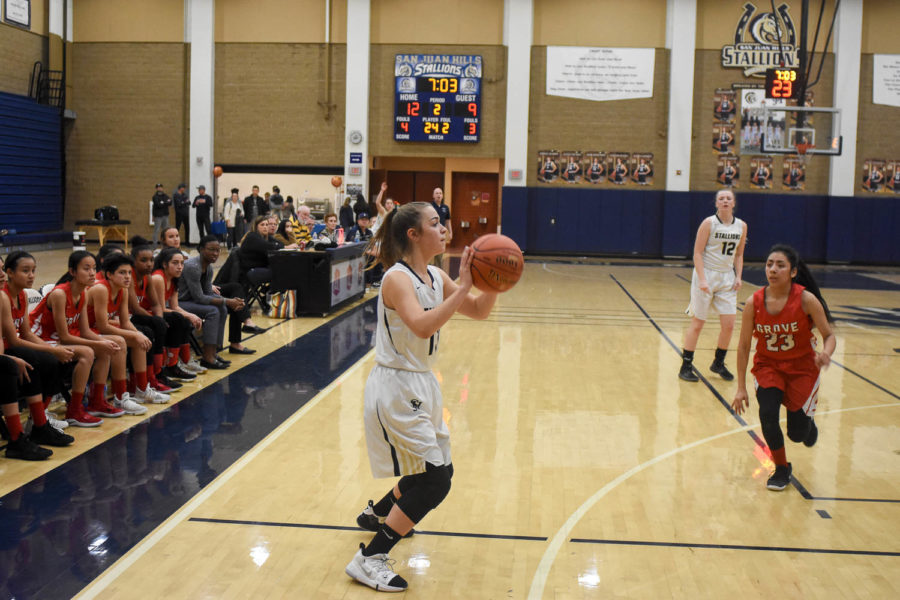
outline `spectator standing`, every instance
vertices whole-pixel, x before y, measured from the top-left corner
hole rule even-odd
[[[446,238],[446,246],[449,246],[453,236],[452,224],[450,214],[450,210],[445,201],[443,191],[440,187],[436,187],[433,191],[432,204],[439,217],[441,226],[445,227],[447,231]],[[434,256],[433,263],[435,266],[442,267],[443,253]]]
[[[354,211],[351,205],[351,198],[347,196],[339,211],[339,218],[340,226],[346,230],[351,229],[354,225]]]
[[[171,198],[165,193],[163,184],[157,182],[155,193],[152,198],[152,214],[154,222],[154,228],[153,239],[158,241],[161,232],[169,227],[169,208],[172,204]]]
[[[195,217],[198,230],[198,236],[201,238],[211,233],[210,212],[213,205],[213,199],[206,193],[206,189],[203,184],[198,187],[198,194],[193,201],[193,206],[196,212]]]
[[[190,226],[189,222],[191,202],[189,196],[186,192],[186,183],[179,183],[176,191],[173,195],[173,201],[175,216],[175,228],[178,229],[184,226],[184,239],[187,246],[190,238]]]
[[[259,194],[259,186],[255,185],[252,188],[252,193],[244,199],[244,217],[245,223],[250,224],[254,222],[257,217],[262,216],[268,213],[268,204]]]
[[[275,214],[280,216],[282,207],[284,203],[284,199],[280,193],[280,188],[277,186],[273,186],[273,191],[272,195],[268,197],[270,211]]]
[[[353,209],[357,219],[359,218],[359,214],[364,213],[368,215],[374,213],[370,209],[369,204],[365,197],[361,191],[359,191],[356,196],[356,200],[353,205]]]
[[[230,200],[224,205],[223,215],[228,233],[227,238],[227,247],[229,250],[238,244],[239,240],[243,237],[244,229],[244,222],[243,205],[240,200],[238,188],[232,188]]]

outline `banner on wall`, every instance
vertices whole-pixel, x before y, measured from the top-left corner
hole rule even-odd
[[[757,189],[770,189],[772,186],[772,167],[773,159],[768,156],[753,156],[750,162],[750,186]]]
[[[900,161],[892,160],[887,162],[887,168],[886,172],[887,182],[886,187],[895,194],[900,194]]]
[[[733,123],[735,119],[736,106],[735,99],[735,93],[733,90],[720,88],[715,90],[714,103],[714,116],[715,122],[724,123]]]
[[[798,158],[794,156],[786,155],[783,160],[782,165],[783,174],[782,181],[783,189],[788,190],[805,190],[805,164]]]
[[[874,54],[873,59],[873,103],[900,107],[900,55]]]
[[[630,153],[613,152],[608,154],[607,159],[607,166],[608,180],[613,183],[619,185],[624,185],[628,183],[630,171],[629,166]]]
[[[582,153],[579,151],[565,151],[561,153],[561,176],[564,181],[568,183],[576,184],[582,182]]]
[[[785,106],[785,99],[766,99],[762,89],[742,89],[741,94],[741,128],[740,153],[761,153],[761,136],[765,135],[770,141],[770,145],[780,145],[784,138],[785,126],[783,112],[774,113],[767,124],[764,119],[764,112],[766,107],[775,106]]]
[[[539,157],[538,162],[538,173],[537,178],[539,182],[546,183],[554,182],[559,176],[559,152],[555,150],[544,150],[538,152]]]
[[[731,188],[737,188],[740,176],[739,157],[731,154],[723,154],[719,156],[717,164],[717,173],[716,180],[720,185]]]
[[[602,184],[606,179],[606,153],[595,151],[584,152],[584,181],[593,184]]]
[[[562,46],[548,46],[546,58],[546,94],[595,101],[605,101],[653,97],[655,48],[607,48]]]
[[[732,153],[735,139],[734,132],[734,124],[717,123],[713,125],[712,149],[717,153],[724,154],[728,154]]]
[[[734,3],[743,10],[739,15],[734,37],[734,44],[722,46],[721,57],[721,65],[725,68],[740,68],[747,77],[764,77],[766,69],[781,66],[793,67],[799,66],[796,31],[789,10],[788,4],[783,2],[778,6],[761,1],[763,8],[770,6],[774,8],[773,12],[759,11],[752,2]]]
[[[870,192],[879,192],[884,191],[886,187],[885,183],[886,175],[886,161],[882,159],[869,159],[864,162],[862,178],[862,190]]]
[[[633,153],[631,156],[631,164],[632,180],[639,185],[649,185],[653,183],[653,176],[654,172],[653,165],[653,153]]]

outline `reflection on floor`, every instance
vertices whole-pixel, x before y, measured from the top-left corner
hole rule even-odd
[[[0,498],[0,598],[71,598],[268,434],[371,349],[375,327],[375,299],[364,303],[268,355],[252,363],[35,480]]]

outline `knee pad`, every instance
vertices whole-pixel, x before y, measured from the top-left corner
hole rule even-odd
[[[801,411],[788,411],[787,416],[787,434],[790,440],[796,443],[804,441],[808,436],[810,427],[811,419]]]
[[[420,522],[425,515],[440,504],[450,491],[451,483],[450,471],[447,466],[436,466],[426,462],[426,471],[411,477],[408,481],[412,484],[407,492],[403,493],[397,504],[407,517],[415,523]]]

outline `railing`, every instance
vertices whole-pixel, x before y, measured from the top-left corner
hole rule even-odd
[[[63,71],[45,69],[40,61],[34,63],[29,86],[29,96],[41,104],[57,107],[62,107],[64,103]]]

